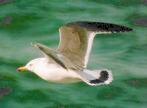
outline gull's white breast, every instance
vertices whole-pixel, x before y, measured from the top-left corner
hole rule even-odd
[[[67,83],[65,82],[70,83],[80,81],[80,77],[75,71],[71,70],[67,70],[58,65],[59,64],[53,63],[45,63],[47,64],[42,64],[42,66],[37,66],[40,68],[36,69],[35,73],[43,79],[49,81],[61,83]]]

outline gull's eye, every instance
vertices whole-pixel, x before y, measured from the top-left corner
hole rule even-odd
[[[32,65],[33,64],[28,65],[31,67]]]

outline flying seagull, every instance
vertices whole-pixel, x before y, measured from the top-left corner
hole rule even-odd
[[[49,48],[46,46],[39,43],[34,43],[33,46],[34,46],[40,50],[44,55],[44,57],[32,60],[22,67],[20,67],[16,70],[21,71],[28,70],[36,74],[43,79],[49,81],[59,83],[70,83],[82,81],[88,84],[89,85],[93,86],[105,84],[109,84],[113,79],[111,71],[107,69],[93,70],[91,70],[87,69],[87,65],[92,46],[94,37],[98,34],[116,33],[119,32],[128,32],[132,31],[132,29],[125,26],[107,23],[100,22],[96,22],[78,21],[80,22],[75,22],[69,23],[60,27],[59,30],[60,36],[60,40],[58,48],[56,50]]]

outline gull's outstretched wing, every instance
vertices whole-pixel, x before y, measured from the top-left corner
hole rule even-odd
[[[77,67],[82,68],[80,69],[86,68],[88,62],[89,56],[91,50],[92,42],[93,44],[93,39],[96,34],[110,33],[123,32],[127,32],[132,31],[132,29],[124,26],[113,24],[108,23],[92,22],[72,22],[74,23],[70,23],[63,26],[59,29],[60,35],[60,40],[59,44],[58,49],[59,52],[66,57]]]
[[[47,58],[51,59],[58,64],[64,68],[67,69],[67,67],[63,60],[58,57],[58,55],[57,51],[47,47],[47,46],[44,45],[39,43],[33,43],[32,45],[40,50]]]
[[[75,69],[80,70],[80,68],[75,65],[68,59],[60,54],[61,53],[56,50],[50,48],[42,44],[38,43],[32,43],[32,45],[41,51],[45,56],[47,58],[55,62],[62,67],[66,69]]]

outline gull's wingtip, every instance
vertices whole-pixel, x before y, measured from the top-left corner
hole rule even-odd
[[[133,30],[133,29],[129,27],[128,28],[128,32],[134,31]]]
[[[30,43],[32,47],[33,45],[35,47],[37,43],[38,42],[32,42]]]
[[[133,29],[129,27],[126,26],[120,26],[122,29],[120,32],[130,32],[133,31]],[[119,26],[119,25],[118,25]]]
[[[133,31],[133,29],[129,27],[121,25],[109,23],[103,22],[97,22],[83,21],[77,21],[75,22],[67,23],[66,26],[77,26],[85,28],[90,31],[98,32],[105,33],[114,33],[125,32],[129,32]]]
[[[36,47],[38,48],[41,44],[37,42],[31,42],[31,46]]]

